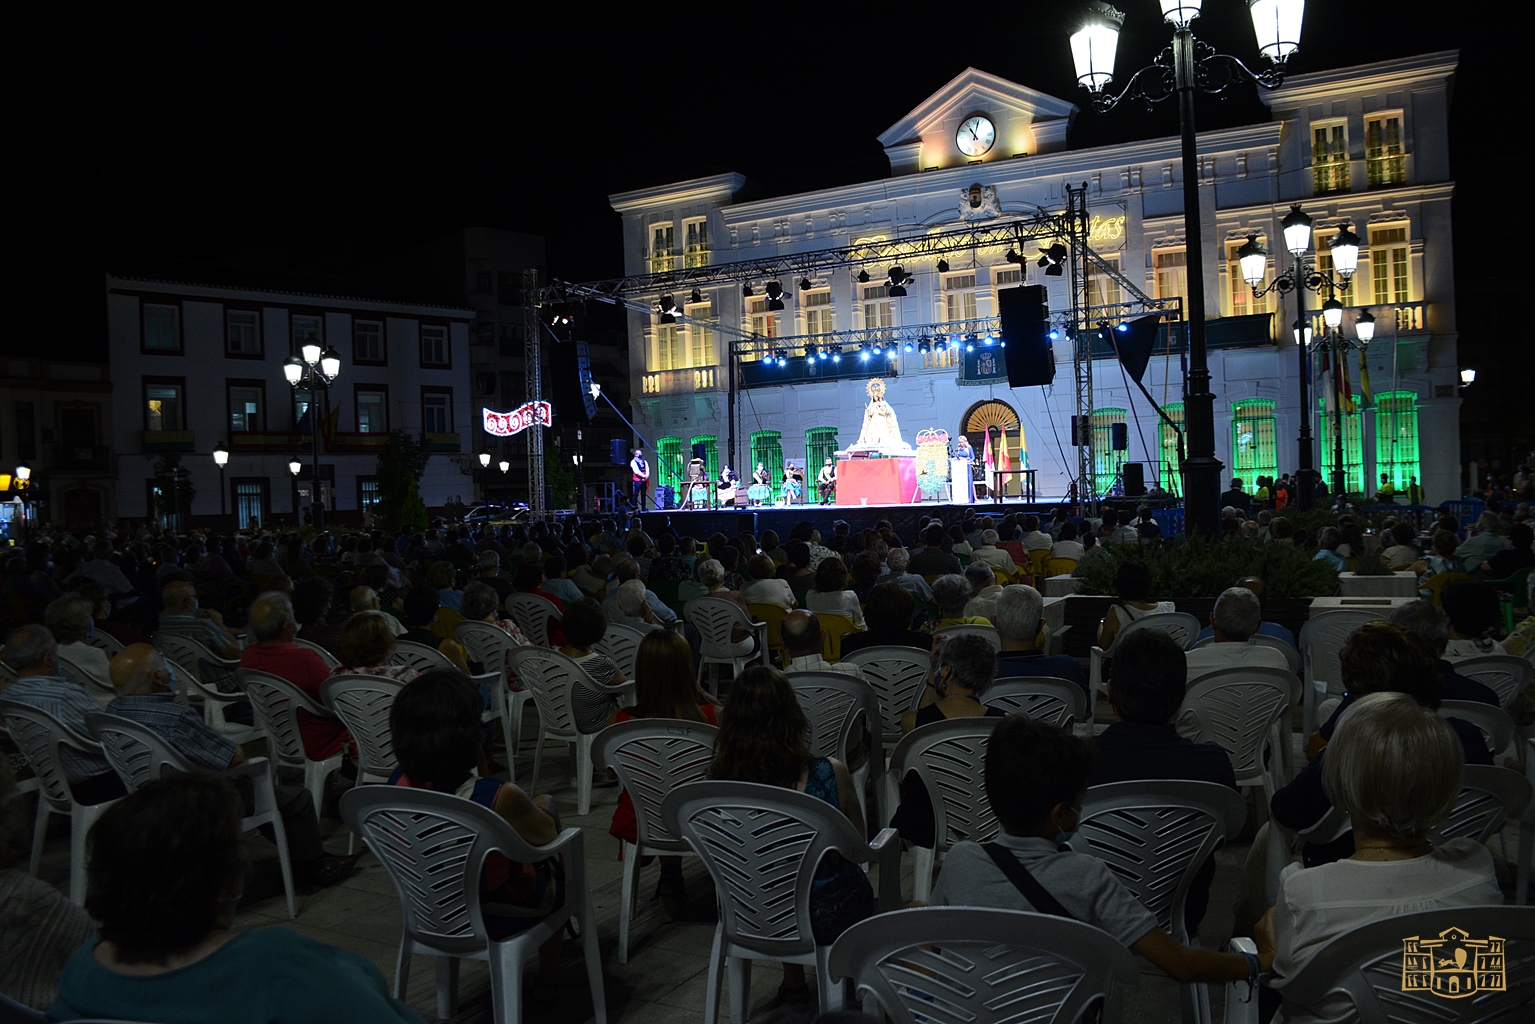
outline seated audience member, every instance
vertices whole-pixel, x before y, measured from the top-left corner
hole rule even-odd
[[[932,582],[932,590],[939,617],[929,626],[929,631],[936,632],[948,626],[963,625],[991,625],[989,620],[979,615],[967,615],[965,609],[972,596],[971,582],[962,574],[955,573],[941,576]]]
[[[290,681],[318,703],[322,684],[333,672],[318,653],[292,642],[297,630],[297,624],[289,598],[278,592],[269,592],[259,596],[251,607],[248,628],[254,640],[241,654],[240,667],[268,673]],[[350,738],[344,726],[334,717],[318,717],[301,708],[295,714],[307,758],[318,761],[328,758],[350,745]],[[343,629],[343,653],[347,649]],[[348,622],[348,629],[358,615]]]
[[[990,643],[984,637],[960,635],[935,645],[934,673],[920,700],[919,708],[901,715],[901,733],[905,735],[920,727],[953,718],[974,717],[1005,717],[1001,709],[984,706],[980,699],[993,680],[994,656]],[[930,795],[917,772],[909,770],[900,781],[900,805],[891,818],[890,826],[897,829],[903,840],[915,846],[930,848],[936,843],[935,817]]]
[[[291,590],[292,583],[287,574],[274,558],[275,548],[272,542],[268,540],[257,543],[251,550],[251,556],[244,566],[252,578],[269,585],[270,589],[278,589]],[[287,587],[282,586],[283,580],[287,580]]]
[[[719,545],[717,559],[721,564],[724,571],[723,585],[725,590],[738,593],[749,582],[749,577],[743,572],[742,555],[736,544],[722,541]]]
[[[456,795],[490,809],[507,822],[530,845],[543,846],[558,837],[560,829],[552,796],[530,797],[515,784],[478,776],[482,700],[469,678],[453,670],[435,670],[418,676],[402,689],[391,708],[390,723],[393,744],[399,765],[387,784]],[[516,863],[499,854],[490,854],[482,870],[480,900],[486,926],[493,939],[505,939],[545,919],[561,902],[561,877],[556,862]],[[557,985],[562,928],[540,948],[540,983],[547,991]]]
[[[108,713],[134,722],[152,731],[195,766],[212,772],[241,765],[247,758],[242,748],[205,723],[201,713],[176,703],[171,688],[171,678],[161,654],[150,645],[134,645],[117,654],[111,661],[111,678],[118,695],[105,709]],[[334,885],[349,875],[358,858],[326,855],[319,832],[318,811],[307,788],[277,784],[274,788],[277,809],[283,821],[295,883],[304,888]],[[236,790],[244,801],[246,814],[255,809],[249,783],[236,780]],[[270,841],[276,835],[270,827],[262,828]]]
[[[504,603],[515,591],[511,577],[501,569],[501,557],[496,551],[487,549],[480,552],[477,557],[476,566],[477,573],[475,581],[488,585],[496,592],[499,603]]]
[[[644,719],[674,719],[718,725],[722,711],[712,699],[697,686],[693,658],[687,641],[678,634],[658,630],[647,635],[640,643],[635,660],[635,701],[632,707],[620,709],[614,719],[614,723]],[[680,855],[662,855],[661,876],[658,892],[665,915],[670,919],[678,917],[687,900]],[[626,789],[620,793],[609,831],[620,842],[637,843],[637,822],[632,799]]]
[[[616,592],[622,584],[631,580],[638,580],[644,585],[639,572],[639,566],[632,556],[625,554],[617,557],[613,562],[614,584],[609,586],[608,593],[603,605],[605,613],[614,621],[619,611],[616,599]],[[651,611],[654,621],[669,628],[678,622],[678,615],[654,591],[646,588],[644,598]]]
[[[971,596],[963,610],[964,617],[980,617],[990,622],[994,616],[996,596],[1001,593],[1002,585],[997,583],[994,571],[990,565],[984,562],[972,562],[965,570],[964,575],[971,589]]]
[[[544,564],[545,580],[541,586],[542,590],[557,597],[564,604],[573,603],[587,595],[576,583],[567,576],[567,561],[561,556],[550,557]]]
[[[923,577],[962,574],[963,568],[949,549],[949,540],[941,524],[933,522],[922,535],[925,547],[911,557],[911,571]]]
[[[1023,534],[1021,541],[1023,548],[1030,552],[1037,550],[1050,550],[1053,546],[1054,540],[1049,533],[1040,530],[1040,518],[1036,515],[1027,515],[1022,518],[1021,523]]]
[[[1461,791],[1462,746],[1450,724],[1406,694],[1380,692],[1361,697],[1341,719],[1329,747],[1323,785],[1353,824],[1354,852],[1346,859],[1306,869],[1292,863],[1281,872],[1276,903],[1255,933],[1261,946],[1274,947],[1273,972],[1279,980],[1294,977],[1330,940],[1372,922],[1439,908],[1502,905],[1503,897],[1489,849],[1469,837],[1430,843],[1431,830],[1447,815]],[[1304,1007],[1285,1002],[1284,1020],[1289,1024],[1346,1018],[1353,1008],[1347,996],[1329,995],[1321,1005]]]
[[[607,621],[599,603],[594,598],[584,597],[568,606],[562,621],[564,641],[559,650],[574,661],[593,684],[602,687],[615,687],[627,681],[620,668],[608,656],[591,650],[607,631]],[[571,705],[577,721],[584,731],[601,723],[610,723],[619,706],[618,696],[577,684],[571,692]]]
[[[1496,691],[1482,683],[1461,675],[1455,671],[1454,665],[1444,657],[1450,634],[1449,618],[1444,611],[1425,601],[1412,601],[1393,610],[1388,621],[1419,637],[1438,657],[1438,668],[1441,684],[1440,700],[1473,701],[1502,707]]]
[[[1500,520],[1496,514],[1489,511],[1482,514],[1470,532],[1468,539],[1456,548],[1455,554],[1463,563],[1467,572],[1476,572],[1487,560],[1510,548],[1509,539],[1499,535]]]
[[[586,549],[578,542],[567,545],[565,549],[565,557],[568,567],[568,579],[586,596],[598,597],[605,590],[609,564],[611,560],[599,555],[601,562],[589,562]]]
[[[56,640],[43,625],[28,624],[11,633],[3,650],[3,660],[17,676],[16,681],[0,690],[0,697],[32,706],[50,714],[79,738],[90,738],[85,716],[102,709],[83,687],[59,675]],[[64,747],[59,750],[59,762],[76,801],[82,804],[96,804],[122,795],[126,788],[103,754]]]
[[[453,564],[448,561],[432,562],[426,573],[426,587],[437,594],[441,606],[459,611],[463,592],[455,588],[456,572]]]
[[[1004,588],[996,600],[996,626],[1001,644],[996,656],[996,677],[1054,677],[1066,679],[1088,690],[1089,683],[1078,659],[1067,655],[1048,655],[1036,646],[1043,616],[1043,596],[1032,586],[1015,585]]]
[[[866,603],[873,586],[880,582],[883,571],[882,556],[871,549],[858,552],[853,558],[850,568],[851,583],[850,588],[860,603]]]
[[[1262,621],[1253,635],[1269,636],[1283,641],[1293,650],[1297,650],[1294,634],[1286,627],[1276,622]],[[1255,576],[1247,576],[1237,580],[1233,586],[1250,590],[1258,597],[1261,612],[1265,606],[1266,596],[1266,586],[1262,578]],[[1200,641],[1214,637],[1214,625],[1206,625],[1196,639]]]
[[[1185,694],[1186,656],[1180,645],[1164,632],[1146,631],[1125,638],[1116,661],[1116,672],[1107,689],[1116,720],[1095,738],[1095,756],[1088,784],[1094,786],[1125,781],[1164,779],[1210,782],[1238,789],[1229,756],[1214,742],[1193,742],[1179,735],[1173,723]],[[1208,906],[1209,889],[1216,869],[1213,854],[1192,880],[1186,905],[1186,921],[1190,934],[1195,934]]]
[[[1067,521],[1060,524],[1059,539],[1054,541],[1050,549],[1050,558],[1069,559],[1079,561],[1083,558],[1085,551],[1083,544],[1078,541],[1078,528],[1075,523]]]
[[[644,583],[637,579],[630,579],[611,590],[608,598],[601,605],[610,625],[622,625],[645,632],[663,628],[657,620],[651,607],[646,600]]]
[[[780,546],[780,538],[776,531],[768,530],[762,534],[761,543],[761,552],[773,560],[776,566],[781,566],[787,562],[787,551]]]
[[[148,642],[148,639],[123,622],[113,618],[113,602],[107,591],[98,584],[89,580],[81,580],[75,587],[75,592],[91,601],[93,606],[92,619],[92,628],[101,631],[114,639],[123,646],[135,643]]]
[[[893,547],[887,552],[886,561],[889,581],[897,584],[911,593],[914,598],[931,607],[934,602],[930,586],[923,577],[910,571],[910,552],[904,547]]]
[[[1509,548],[1493,555],[1482,567],[1482,573],[1488,580],[1501,580],[1509,577],[1519,570],[1535,565],[1535,550],[1531,547],[1535,539],[1535,532],[1528,523],[1516,522],[1508,529]]]
[[[956,524],[949,528],[948,535],[950,542],[950,553],[957,558],[961,557],[968,558],[972,557],[975,551],[980,545],[981,537],[977,535],[975,544],[971,544],[967,538],[964,526]]]
[[[1390,537],[1392,543],[1381,551],[1381,558],[1390,567],[1408,568],[1420,558],[1416,544],[1417,532],[1412,523],[1402,522],[1392,526]]]
[[[1222,592],[1216,601],[1210,617],[1215,642],[1187,652],[1187,681],[1191,685],[1201,676],[1224,669],[1242,667],[1274,668],[1288,670],[1289,664],[1284,654],[1273,647],[1251,644],[1251,639],[1261,625],[1261,602],[1253,591],[1243,587],[1231,587]]]
[[[467,674],[469,670],[466,654],[462,646],[454,640],[442,640],[431,628],[441,608],[439,591],[430,587],[415,587],[405,595],[403,617],[408,630],[397,639],[418,644],[439,652],[453,663],[455,667]],[[460,604],[458,610],[462,615],[462,592],[460,592]]]
[[[200,643],[215,655],[228,659],[239,658],[240,650],[235,634],[224,625],[222,617],[217,610],[199,608],[196,588],[191,582],[178,580],[167,584],[162,591],[163,609],[159,616],[159,629],[186,637]]]
[[[865,627],[864,617],[857,595],[851,590],[847,589],[849,578],[845,565],[840,558],[833,557],[823,560],[814,573],[815,586],[805,594],[805,605],[808,610],[821,614],[835,614],[850,619],[859,630]]]
[[[803,541],[791,540],[786,548],[787,559],[777,573],[778,578],[787,581],[798,601],[802,604],[808,591],[813,587],[815,579],[814,571],[811,567],[811,552],[809,544]]]
[[[1441,573],[1462,573],[1466,571],[1464,563],[1456,554],[1457,536],[1453,531],[1440,529],[1434,533],[1431,543],[1432,551],[1412,565],[1412,571],[1418,574],[1418,581],[1421,587],[1432,577]],[[1421,588],[1420,593],[1427,597],[1429,591]]]
[[[1334,715],[1308,740],[1307,753],[1311,759],[1291,783],[1276,792],[1271,801],[1272,818],[1293,831],[1303,830],[1320,821],[1333,805],[1323,784],[1326,747],[1341,716],[1361,697],[1369,693],[1390,692],[1405,693],[1426,708],[1437,711],[1440,701],[1440,680],[1435,653],[1419,637],[1383,620],[1362,624],[1348,637],[1340,651],[1341,678],[1347,694]],[[1462,719],[1446,719],[1460,740],[1464,763],[1489,765],[1494,762],[1480,730]],[[1351,831],[1330,842],[1307,844],[1303,851],[1303,862],[1310,866],[1350,856],[1355,848]]]
[[[662,532],[656,538],[657,556],[652,559],[646,578],[650,586],[670,582],[683,582],[691,579],[692,573],[691,569],[679,554],[677,542],[674,535]]]
[[[1139,544],[1140,534],[1127,523],[1121,523],[1118,510],[1109,507],[1103,509],[1101,524],[1098,534],[1099,544],[1105,546],[1116,546],[1128,544]]]
[[[407,682],[419,675],[416,669],[403,665],[391,664],[389,660],[397,639],[389,624],[390,616],[377,610],[355,613],[344,625],[342,631],[342,665],[333,671],[331,675],[360,674]]]
[[[1156,919],[1098,857],[1058,847],[1062,834],[1075,831],[1094,759],[1086,742],[1051,724],[1012,714],[991,734],[985,757],[985,791],[1003,831],[994,842],[983,845],[967,841],[955,844],[947,854],[930,901],[932,905],[989,907],[1064,914],[1101,929],[1179,982],[1255,981],[1272,957],[1272,947],[1261,946],[1258,958],[1182,945],[1157,926]],[[1031,890],[1050,901],[1051,907],[1036,906]]]
[[[971,556],[972,563],[981,562],[993,568],[1002,570],[1005,574],[1012,576],[1018,571],[1011,555],[999,548],[1000,537],[996,530],[987,529],[981,533],[981,546],[974,551]]]
[[[86,673],[99,685],[105,688],[111,685],[106,652],[85,642],[84,638],[93,627],[94,605],[90,600],[76,593],[65,593],[46,606],[44,622],[58,644],[57,652],[68,657],[73,664]]]
[[[930,634],[910,628],[915,614],[915,601],[911,593],[899,584],[888,579],[872,587],[865,611],[867,630],[844,634],[841,643],[841,653],[843,658],[856,651],[875,646],[904,646],[930,651],[934,640]]]
[[[757,554],[748,560],[747,567],[752,577],[739,591],[742,600],[748,604],[770,604],[788,611],[796,606],[795,594],[788,581],[778,577],[776,566],[767,554]]]
[[[1461,580],[1447,586],[1441,594],[1443,609],[1449,620],[1449,639],[1442,658],[1452,663],[1483,656],[1507,654],[1505,647],[1491,635],[1501,621],[1501,605],[1497,590],[1492,584],[1479,580]]]
[[[809,723],[786,676],[775,670],[754,664],[741,673],[729,690],[710,772],[713,779],[750,782],[796,790],[817,798],[844,814],[859,836],[866,834],[858,791],[846,767],[838,760],[811,756],[808,748]],[[862,868],[833,852],[824,857],[816,869],[810,897],[810,920],[816,944],[829,946],[846,928],[874,913],[873,891]],[[803,965],[785,963],[782,994],[792,1003],[808,1000]],[[811,613],[793,612],[788,618],[799,616],[815,621]]]
[[[100,924],[99,938],[81,947],[65,966],[49,1016],[57,1020],[104,1017],[143,1020],[218,1020],[227,1024],[291,1024],[319,1020],[341,1024],[422,1024],[421,1018],[390,994],[382,973],[363,956],[306,937],[284,926],[237,930],[232,925],[246,879],[239,798],[224,780],[193,774],[152,781],[105,812],[90,832],[86,909]]]
[[[385,628],[395,637],[402,635],[408,628],[396,613],[384,609],[378,592],[372,586],[360,586],[353,589],[350,596],[350,605],[354,616],[366,612],[376,611],[383,615]]]
[[[132,593],[135,589],[132,583],[116,563],[114,550],[111,541],[103,538],[96,542],[74,571],[64,578],[65,585],[78,590],[80,583],[89,581],[99,585],[110,598],[122,598]]]
[[[823,633],[820,621],[814,613],[803,610],[795,610],[786,615],[780,626],[780,638],[788,662],[787,671],[791,673],[819,671],[841,672],[863,679],[862,670],[856,665],[846,662],[829,663],[823,656]]]
[[[699,584],[705,589],[702,595],[727,601],[736,607],[750,620],[754,618],[745,602],[737,592],[728,589],[725,584],[726,574],[724,566],[718,559],[704,558],[697,563],[695,571]]]
[[[12,865],[22,854],[31,827],[30,815],[24,814],[8,759],[0,758],[0,994],[35,1010],[46,1010],[56,997],[60,973],[70,956],[95,933],[95,926],[85,911],[49,884]]]
[[[1120,629],[1131,622],[1152,614],[1174,612],[1176,608],[1174,601],[1152,601],[1153,580],[1150,570],[1142,561],[1130,560],[1121,564],[1116,571],[1116,589],[1118,600],[1107,609],[1098,631],[1098,646],[1106,650],[1111,646]]]
[[[341,630],[339,626],[330,624],[328,620],[334,597],[334,591],[330,581],[322,577],[313,577],[296,582],[291,600],[295,617],[299,625],[299,638],[323,648],[333,656],[339,658]]]
[[[1342,534],[1337,527],[1328,526],[1322,530],[1318,540],[1318,548],[1313,557],[1314,560],[1325,562],[1340,572],[1345,571],[1347,567],[1346,557],[1339,551],[1343,544]]]

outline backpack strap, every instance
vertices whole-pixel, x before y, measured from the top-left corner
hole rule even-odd
[[[1038,882],[1011,851],[996,843],[988,843],[981,845],[993,862],[1037,911],[1048,914],[1075,920],[1074,915],[1069,911]]]

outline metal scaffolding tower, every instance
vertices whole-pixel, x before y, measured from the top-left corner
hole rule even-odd
[[[541,329],[539,304],[534,298],[539,295],[537,268],[528,268],[523,272],[524,320],[525,402],[542,401],[541,344]],[[546,513],[543,427],[535,424],[527,429],[527,461],[530,513],[534,520],[542,519]]]

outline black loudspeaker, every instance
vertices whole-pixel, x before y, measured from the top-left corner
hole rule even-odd
[[[1070,431],[1071,439],[1071,444],[1078,446],[1083,446],[1088,444],[1089,440],[1082,426],[1080,419],[1077,415],[1072,415]]]
[[[692,444],[691,449],[693,458],[707,461],[707,448],[706,444],[702,442]]]
[[[557,415],[565,417],[568,422],[590,422],[596,411],[595,400],[589,392],[592,379],[588,345],[583,340],[545,346],[549,357],[553,404]]]
[[[998,293],[998,307],[1009,387],[1019,387],[1052,384],[1055,374],[1053,350],[1049,336],[1048,313],[1046,306],[1046,290],[1042,285],[1002,289]]]
[[[620,437],[612,439],[610,443],[610,462],[615,465],[627,465],[630,458],[626,440]]]
[[[668,510],[675,509],[677,505],[675,487],[668,485],[657,486],[655,497],[656,506]]]
[[[757,531],[757,517],[756,513],[750,512],[736,514],[737,533],[744,532],[749,533],[756,537]]]
[[[1122,471],[1124,494],[1128,497],[1137,497],[1144,496],[1146,492],[1144,477],[1144,465],[1140,463],[1127,463],[1122,465]]]
[[[1120,422],[1111,423],[1111,448],[1115,451],[1128,451],[1128,443],[1127,424]]]

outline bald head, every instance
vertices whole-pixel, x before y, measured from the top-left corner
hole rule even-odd
[[[191,611],[192,607],[196,600],[196,588],[191,582],[182,580],[169,582],[162,590],[162,601],[167,611],[176,614],[183,614]]]
[[[170,692],[170,676],[160,652],[150,645],[141,643],[130,645],[113,657],[110,664],[111,681],[120,696],[136,696]]]
[[[249,628],[258,644],[271,644],[287,642],[297,630],[292,604],[285,593],[270,591],[259,595],[252,605],[249,614]]]
[[[1237,580],[1234,586],[1252,591],[1259,598],[1260,608],[1265,601],[1266,591],[1265,583],[1261,577],[1253,576],[1247,576]]]
[[[800,657],[822,653],[822,630],[818,619],[814,613],[802,609],[789,612],[782,621],[780,628],[780,636],[785,649],[791,657]]]

